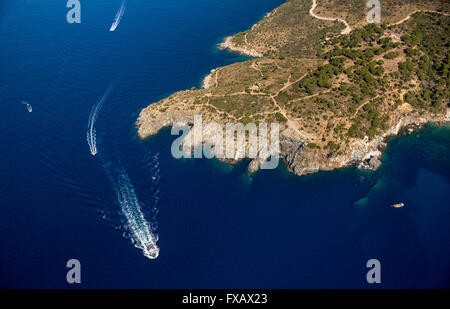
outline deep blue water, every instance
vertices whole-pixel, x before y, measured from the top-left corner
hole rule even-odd
[[[2,0],[0,4],[0,194],[0,286],[12,288],[113,288],[407,288],[450,287],[450,127],[428,127],[415,135],[395,138],[390,143],[379,172],[364,172],[352,168],[302,177],[292,176],[281,165],[276,171],[262,171],[251,177],[246,176],[246,161],[232,167],[213,160],[174,160],[170,154],[171,137],[168,130],[143,142],[136,137],[135,121],[139,110],[175,91],[198,86],[210,69],[246,59],[215,48],[224,36],[247,29],[282,0],[189,0],[141,1],[129,0],[122,20],[115,32],[108,31],[122,0],[82,1],[82,24],[67,24],[65,1]],[[151,261],[123,235],[125,222],[108,171],[126,170],[147,219],[152,223],[159,237],[160,256]],[[99,156],[91,157],[86,140],[87,121],[92,107],[116,79],[112,91],[99,115],[96,127]],[[374,287],[366,283],[366,261],[373,258],[379,259],[382,266],[382,284]],[[79,259],[82,266],[82,285],[73,286],[66,283],[66,261],[73,258]],[[404,209],[393,209],[388,206],[401,200],[408,205]],[[21,100],[33,105],[33,113],[28,113]]]

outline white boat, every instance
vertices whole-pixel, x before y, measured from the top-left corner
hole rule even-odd
[[[148,257],[152,259],[156,259],[158,257],[159,253],[159,251],[152,242],[150,242],[146,244],[145,252]]]
[[[30,112],[31,114],[32,110],[32,106],[28,103],[24,101],[20,102],[25,105],[26,105],[28,112]]]

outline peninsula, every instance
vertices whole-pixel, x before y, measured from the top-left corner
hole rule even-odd
[[[250,29],[225,39],[220,46],[255,58],[215,69],[205,80],[202,88],[178,92],[142,110],[136,123],[139,137],[143,139],[157,133],[160,129],[177,123],[192,124],[194,115],[201,114],[204,121],[212,121],[222,124],[236,122],[245,123],[280,122],[281,157],[291,172],[302,175],[359,164],[373,170],[380,166],[380,159],[387,140],[403,131],[409,132],[427,123],[446,123],[450,121],[449,85],[450,81],[449,47],[450,7],[449,1],[393,0],[381,0],[382,24],[367,24],[366,17],[368,11],[365,1],[337,0],[288,0],[267,15]],[[262,162],[250,162],[249,170],[254,173]]]

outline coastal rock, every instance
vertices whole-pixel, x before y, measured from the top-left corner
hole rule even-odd
[[[258,170],[259,172],[260,166],[261,166],[259,161],[256,159],[255,159],[251,161],[248,166],[248,172],[249,174],[253,174],[257,172]]]
[[[287,166],[289,170],[295,170],[297,164],[296,161],[297,157],[302,149],[304,145],[304,143],[291,139],[282,139],[281,142],[281,153]]]
[[[374,157],[372,158],[368,161],[369,168],[372,170],[377,170],[382,164],[380,160]]]
[[[232,42],[233,37],[228,37],[224,39],[224,40],[219,46],[220,49],[227,49],[233,52],[236,52],[247,56],[254,57],[263,57],[262,53],[250,48],[237,46]]]
[[[209,72],[211,73],[207,75],[204,79],[202,83],[202,88],[204,89],[208,89],[214,85],[213,75],[216,71],[216,69],[214,69]]]
[[[398,135],[404,129],[413,127],[416,129],[428,123],[445,123],[449,122],[448,113],[441,115],[426,114],[422,115],[415,113],[396,117],[392,124],[384,133],[377,135],[370,140],[366,137],[363,139],[354,139],[344,153],[340,154],[328,155],[323,149],[313,149],[307,146],[308,140],[303,136],[299,134],[295,134],[288,130],[283,131],[280,137],[280,155],[289,170],[295,174],[300,176],[315,173],[321,170],[324,171],[347,167],[354,164],[363,166],[376,171],[381,165],[380,159],[388,138]],[[190,114],[184,111],[171,111],[162,113],[155,117],[149,117],[143,111],[137,122],[139,136],[143,138],[157,133],[161,128],[174,125],[192,125],[195,113]],[[251,160],[247,171],[251,174],[258,171],[267,158],[259,158]],[[207,129],[209,128],[204,128],[204,141],[214,144],[214,134]],[[227,162],[236,162],[245,157],[245,153],[236,153],[234,160],[223,160]],[[412,131],[406,129],[404,133],[411,133]],[[187,136],[192,136],[192,131]]]

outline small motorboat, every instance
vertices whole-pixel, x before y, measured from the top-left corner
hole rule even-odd
[[[150,242],[146,244],[146,252],[148,257],[152,259],[154,259],[158,257],[159,250],[158,250],[152,242]]]
[[[392,208],[401,208],[405,206],[405,204],[403,203],[399,203],[391,205]]]

